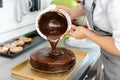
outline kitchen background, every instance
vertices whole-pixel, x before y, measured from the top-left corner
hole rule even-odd
[[[35,30],[35,25],[34,23],[37,16],[40,12],[41,10],[45,8],[49,5],[50,5],[50,4],[52,0],[0,0],[0,43],[1,43],[14,38],[22,35],[32,31]],[[30,10],[31,12],[28,11],[29,7],[31,7],[31,2],[29,1],[32,1],[32,3],[36,3],[33,1],[37,1],[41,4],[37,4],[38,6],[37,8],[33,7],[36,5],[32,5],[32,8]],[[91,74],[90,77],[93,77],[96,72],[96,66],[94,70],[93,68],[93,72],[92,70],[89,74]],[[62,0],[64,1],[68,1],[69,0]],[[25,5],[27,4],[29,3],[29,5]],[[66,3],[69,4],[69,3],[70,2]],[[59,0],[61,1],[63,1],[61,0]],[[89,78],[88,80],[90,80]]]
[[[36,17],[40,11],[41,10],[45,8],[49,5],[50,5],[50,4],[52,0],[4,0],[0,0],[0,5],[2,1],[3,5],[3,6],[0,7],[0,43],[3,42],[4,42],[10,39],[14,38],[18,36],[20,36],[31,31],[35,30],[35,26],[34,24]],[[39,1],[40,2],[39,6],[40,4],[39,10],[34,10],[34,8],[31,8],[31,12],[27,11],[31,6],[31,3],[30,1],[34,1],[32,2],[33,4],[34,2],[35,1]],[[29,5],[25,5],[27,4],[29,3]]]

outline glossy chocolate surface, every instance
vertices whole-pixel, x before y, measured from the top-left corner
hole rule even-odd
[[[67,21],[65,17],[62,13],[51,11],[46,13],[45,13],[41,15],[40,20],[38,22],[40,32],[46,36],[50,44],[51,44],[52,50],[56,50],[56,46],[60,38],[66,31],[68,26]]]
[[[70,50],[65,48],[57,48],[57,50],[61,50],[63,53],[63,54],[58,56],[54,56],[49,54],[49,50],[50,51],[52,50],[49,48],[41,48],[43,49],[39,49],[36,53],[35,51],[30,57],[30,62],[33,68],[37,69],[41,71],[45,71],[47,73],[48,71],[48,73],[52,72],[50,73],[62,72],[66,71],[71,70],[71,68],[75,65],[76,61],[75,62],[75,57],[74,53]]]

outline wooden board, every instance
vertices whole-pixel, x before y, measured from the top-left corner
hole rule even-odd
[[[70,71],[61,73],[58,73],[54,74],[56,73],[52,74],[48,73],[44,73],[37,71],[34,70],[29,67],[31,66],[28,66],[28,60],[25,61],[12,68],[11,72],[13,76],[20,79],[21,80],[67,80],[67,79],[71,74],[71,73],[75,71],[75,69],[77,69],[81,62],[85,57],[87,57],[88,52],[77,50],[71,50],[75,53],[76,59],[76,64],[75,65]]]

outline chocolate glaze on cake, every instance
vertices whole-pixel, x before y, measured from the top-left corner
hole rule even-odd
[[[67,21],[64,15],[60,13],[52,11],[48,12],[47,12],[41,16],[38,22],[39,31],[43,33],[47,38],[50,44],[51,44],[51,48],[47,48],[47,47],[40,49],[37,51],[32,53],[30,57],[30,62],[32,67],[38,70],[46,72],[54,73],[58,72],[62,72],[70,70],[75,64],[75,58],[74,54],[70,49],[62,48],[56,48],[56,46],[61,36],[66,32],[68,25]]]
[[[64,53],[62,55],[56,56],[50,55],[49,52],[51,49],[49,48],[43,48],[39,50],[38,51],[33,53],[30,57],[30,62],[33,68],[37,69],[41,71],[44,71],[49,73],[50,72],[51,73],[62,72],[70,70],[75,64],[75,57],[72,51],[68,49],[64,48],[57,48],[57,49],[62,51]]]

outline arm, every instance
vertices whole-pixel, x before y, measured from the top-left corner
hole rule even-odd
[[[70,8],[65,6],[57,6],[56,10],[63,9],[70,15],[71,19],[75,19],[79,17],[84,15],[84,11],[81,5],[79,6],[74,8]]]
[[[84,16],[84,11],[81,5],[75,8],[71,8],[69,14],[70,14],[72,19],[76,19],[80,17],[80,16]]]
[[[88,38],[97,44],[102,48],[110,53],[115,55],[120,56],[120,52],[115,46],[114,39],[112,37],[108,36],[103,36],[99,35],[88,29],[80,26],[81,27],[78,27],[72,26],[72,30],[70,31],[70,35],[78,39],[84,38],[87,37]]]
[[[108,36],[104,36],[98,35],[93,32],[88,30],[88,31],[89,32],[85,33],[86,37],[87,37],[93,41],[97,44],[102,48],[110,53],[115,55],[120,56],[120,53],[115,46],[114,41],[114,39],[112,37]]]

